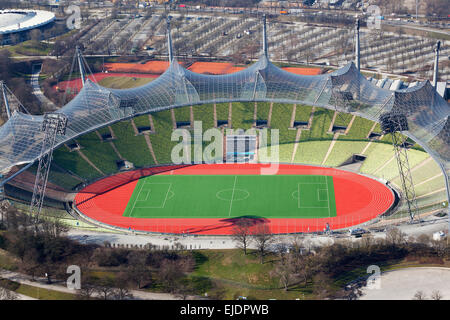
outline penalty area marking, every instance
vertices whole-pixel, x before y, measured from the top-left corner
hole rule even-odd
[[[291,195],[293,199],[297,200],[297,205],[298,209],[328,209],[329,215],[330,217],[330,201],[329,196],[328,181],[324,182],[326,183],[297,183],[297,190],[294,190]],[[301,192],[300,194],[301,186],[304,185],[308,185],[307,188],[312,188],[311,184],[316,186],[317,201],[320,202],[326,202],[327,206],[326,207],[318,206],[302,206],[300,201],[301,197]],[[326,199],[321,199],[321,194],[326,194]],[[323,186],[327,186],[324,190]]]
[[[165,206],[167,200],[173,198],[175,192],[171,191],[172,183],[148,183],[144,181],[133,204],[133,206],[131,212],[133,212],[135,208],[138,209],[163,209]],[[156,186],[157,185],[166,185],[167,189],[165,193],[164,200],[161,205],[157,206],[142,206],[138,204],[136,208],[136,204],[139,202],[146,202],[153,199],[150,196],[149,198],[150,194],[153,194],[157,193],[158,188],[154,187],[152,188],[151,186]],[[145,199],[141,200],[141,196],[142,192],[146,193]],[[148,189],[144,190],[145,186],[149,186],[151,187]],[[161,190],[160,187],[159,190]],[[169,196],[170,193],[170,198]]]

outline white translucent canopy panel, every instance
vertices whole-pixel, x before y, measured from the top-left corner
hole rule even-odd
[[[121,90],[104,88],[99,85],[89,81],[72,101],[58,111],[65,114],[68,118],[67,135],[57,137],[57,146],[79,136],[96,129],[137,115],[149,113],[181,106],[217,102],[248,101],[267,101],[308,104],[356,114],[371,120],[377,121],[382,113],[392,111],[401,112],[407,115],[409,126],[407,134],[423,146],[445,167],[449,167],[449,123],[450,108],[447,102],[439,96],[428,81],[404,90],[392,91],[380,88],[374,85],[361,74],[352,63],[332,73],[313,76],[296,75],[285,71],[274,65],[263,55],[257,62],[245,70],[225,75],[213,75],[197,74],[185,69],[175,60],[160,77],[141,87]],[[13,117],[0,128],[0,171],[16,165],[34,161],[40,157],[40,143],[43,137],[40,127],[42,120],[41,116],[29,116],[16,112]]]

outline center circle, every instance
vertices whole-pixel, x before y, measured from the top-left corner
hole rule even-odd
[[[234,201],[243,200],[247,199],[250,195],[248,191],[243,189],[225,189],[217,192],[216,195],[217,198],[224,201]]]

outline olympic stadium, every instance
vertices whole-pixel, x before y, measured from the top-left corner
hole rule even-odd
[[[44,26],[54,21],[55,19],[55,14],[51,12],[39,10],[30,10],[22,9],[18,10],[12,9],[7,9],[5,10],[0,10],[0,34],[5,35],[26,31]]]
[[[407,189],[398,152],[402,153],[408,164],[408,177],[414,188],[414,200],[418,217],[447,209],[449,196],[448,175],[450,171],[450,107],[428,80],[407,89],[392,91],[378,87],[369,82],[353,62],[333,72],[314,76],[296,75],[283,70],[270,62],[264,22],[263,52],[258,61],[244,70],[225,75],[197,74],[182,67],[173,56],[169,30],[168,41],[170,66],[161,76],[146,85],[131,89],[109,89],[89,80],[85,81],[83,88],[69,103],[55,113],[65,119],[65,129],[54,135],[50,145],[45,131],[49,118],[15,111],[0,129],[0,164],[6,196],[27,203],[35,201],[44,164],[41,160],[50,155],[51,169],[46,173],[44,206],[63,208],[77,221],[125,231],[186,234],[229,234],[236,221],[245,216],[256,222],[268,224],[274,233],[293,233],[316,232],[326,229],[338,230],[360,225],[411,222],[411,195]],[[196,121],[202,124],[200,135],[213,127],[221,130],[226,157],[214,163],[173,163],[172,152],[178,142],[172,139],[173,129],[183,129],[196,135]],[[228,133],[227,129],[260,130],[265,128],[279,131],[279,143],[262,144],[257,134],[245,134],[244,164],[236,151],[228,148],[236,143],[236,132]],[[404,117],[402,126],[389,130],[383,122],[387,115]],[[261,156],[275,152],[279,155],[273,172],[274,163]],[[393,147],[392,136],[401,143]],[[185,149],[195,149],[197,145],[191,144]]]

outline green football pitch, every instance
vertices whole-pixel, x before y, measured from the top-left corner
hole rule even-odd
[[[229,218],[245,216],[254,216],[266,218],[320,218],[336,216],[336,211],[333,178],[329,176],[306,175],[155,175],[140,179],[136,186],[124,212],[124,216],[142,218]]]

